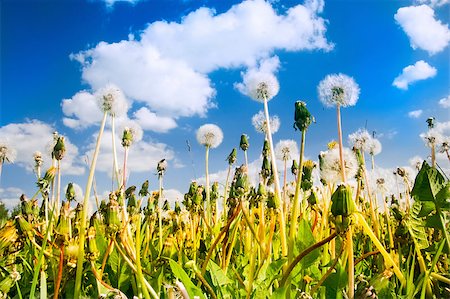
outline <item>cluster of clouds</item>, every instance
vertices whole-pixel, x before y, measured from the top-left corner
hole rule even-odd
[[[449,3],[449,0],[418,0],[415,6],[404,7],[400,8],[394,16],[395,21],[397,22],[409,38],[410,45],[414,50],[419,49],[426,51],[430,56],[444,51],[447,47],[450,41],[450,31],[448,25],[443,23],[436,18],[434,9]],[[409,85],[417,81],[423,80],[434,77],[437,73],[437,69],[429,65],[426,61],[420,60],[414,64],[405,67],[400,75],[393,80],[393,85],[400,89],[407,90]]]

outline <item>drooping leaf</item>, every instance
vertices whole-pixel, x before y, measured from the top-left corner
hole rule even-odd
[[[414,186],[410,194],[415,197],[416,200],[421,201],[436,201],[436,196],[439,192],[446,184],[445,179],[441,173],[436,169],[431,167],[425,162],[424,162],[421,169],[417,175],[415,181]]]
[[[172,271],[175,277],[177,277],[182,282],[185,287],[187,292],[188,292],[190,298],[194,298],[194,296],[198,296],[202,299],[206,299],[200,288],[197,287],[192,281],[188,275],[180,265],[175,261],[171,259],[169,259],[169,264]]]

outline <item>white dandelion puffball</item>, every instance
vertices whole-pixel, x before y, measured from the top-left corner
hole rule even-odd
[[[17,154],[16,150],[9,145],[7,141],[2,141],[4,140],[0,141],[0,163],[8,162],[9,163],[14,163]]]
[[[247,74],[249,75],[244,78],[244,89],[246,94],[256,101],[261,102],[265,100],[269,101],[278,94],[279,90],[279,84],[277,79],[272,73],[258,72],[255,72]]]
[[[351,134],[348,136],[349,144],[353,147],[362,151],[367,152],[368,150],[368,146],[372,138],[371,136],[366,129],[360,129],[355,132]]]
[[[264,112],[260,111],[252,117],[252,124],[257,132],[266,134],[267,132],[267,123]],[[276,133],[279,129],[280,125],[280,120],[278,116],[274,115],[275,116],[269,116],[269,120],[271,132],[272,134]]]
[[[431,129],[424,133],[423,133],[419,135],[423,140],[428,147],[431,147],[440,143],[443,138],[443,137],[440,132],[439,132],[435,129]]]
[[[220,145],[223,139],[223,133],[221,129],[217,126],[213,124],[205,124],[198,129],[196,134],[197,140],[199,143],[207,147],[214,148],[215,148]]]
[[[102,111],[108,113],[113,116],[119,116],[126,115],[128,108],[128,104],[124,94],[118,87],[112,84],[109,84],[104,87],[98,90],[95,95],[98,100],[99,105]]]
[[[409,160],[409,164],[413,169],[420,170],[422,166],[424,159],[419,156],[415,156],[410,159]]]
[[[382,150],[382,146],[380,141],[379,140],[375,138],[371,138],[367,143],[366,145],[367,149],[367,152],[371,155],[375,156],[379,154]]]
[[[440,153],[444,153],[450,151],[450,137],[448,136],[443,136],[439,143],[439,151]]]
[[[325,152],[321,152],[322,162],[320,166],[321,174],[321,178],[328,183],[337,183],[342,182],[341,169],[341,165],[339,155],[339,146]],[[348,148],[344,148],[343,152],[345,173],[347,178],[352,178],[356,175],[358,168],[358,163],[353,151]]]
[[[297,144],[294,140],[281,140],[276,144],[275,148],[275,152],[276,158],[282,161],[287,161],[293,159],[296,154],[298,153],[298,149]]]
[[[320,101],[327,107],[332,107],[338,105],[345,107],[355,105],[359,97],[360,90],[358,85],[353,78],[343,74],[335,74],[331,75],[328,75],[319,83],[318,88],[318,92]]]

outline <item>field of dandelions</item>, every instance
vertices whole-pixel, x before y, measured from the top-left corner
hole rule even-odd
[[[277,78],[270,76],[249,78],[246,84],[248,95],[263,106],[263,110],[252,118],[253,124],[264,136],[258,184],[250,184],[247,151],[250,145],[247,135],[243,134],[227,158],[228,173],[224,187],[210,180],[208,170],[209,152],[219,146],[223,138],[222,130],[214,124],[206,124],[197,129],[197,140],[205,149],[205,185],[192,182],[182,201],[170,207],[164,196],[164,177],[168,163],[163,159],[156,166],[160,190],[150,192],[148,180],[140,186],[132,186],[126,181],[128,151],[139,133],[130,127],[123,130],[121,144],[112,143],[114,191],[106,198],[97,198],[94,204],[90,203],[97,159],[106,121],[111,120],[113,133],[115,116],[123,110],[124,98],[120,90],[112,86],[99,90],[97,94],[103,115],[84,191],[84,198],[76,198],[73,183],[62,191],[60,164],[66,153],[64,137],[55,133],[52,155],[53,163],[49,169],[41,169],[44,160],[39,152],[34,155],[37,186],[35,194],[21,197],[19,206],[1,220],[0,239],[0,298],[321,298],[450,298],[449,251],[450,184],[447,175],[436,165],[436,153],[444,153],[449,157],[449,137],[440,135],[435,129],[435,118],[428,118],[428,132],[422,136],[430,150],[430,160],[417,162],[416,172],[401,167],[388,174],[376,173],[376,156],[381,150],[381,143],[363,128],[348,136],[350,147],[344,147],[341,124],[341,109],[358,103],[359,88],[354,79],[342,74],[327,75],[318,86],[318,95],[324,106],[336,110],[336,139],[318,154],[319,163],[304,159],[308,128],[314,121],[304,102],[297,101],[293,109],[294,121],[293,140],[281,140],[274,146],[272,135],[279,125],[279,119],[269,115],[268,102],[279,92]],[[0,167],[14,161],[14,145],[0,144]],[[125,154],[118,159],[116,149],[123,146]],[[88,204],[96,205],[95,213],[88,215]],[[313,171],[320,173],[320,182],[314,180]],[[293,181],[287,181],[287,171],[292,172]]]

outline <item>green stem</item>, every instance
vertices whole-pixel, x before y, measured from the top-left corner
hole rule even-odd
[[[336,107],[337,109],[337,122],[338,134],[339,150],[339,154],[342,180],[345,184],[346,180],[345,167],[345,163],[343,155],[343,147],[342,136],[341,121],[340,106],[338,103]]]
[[[111,115],[111,126],[112,140],[113,160],[113,177],[112,179],[114,183],[114,176],[116,179],[118,187],[120,187],[120,176],[118,167],[117,156],[115,129],[115,116],[113,115]],[[112,186],[112,187],[114,191],[114,186]]]
[[[297,232],[297,227],[298,221],[297,221],[299,213],[299,197],[302,178],[302,172],[304,152],[306,132],[305,128],[301,133],[301,143],[299,161],[299,168],[296,182],[296,186],[293,203],[292,208],[291,226],[290,227],[289,236],[288,261],[291,262],[293,257],[293,252],[295,240],[295,236]]]
[[[441,210],[441,208],[437,203],[436,207],[436,211],[439,216],[440,224],[442,228],[445,238],[447,245],[447,246],[450,250],[450,239],[448,231],[446,228],[445,223],[445,219],[444,221],[443,216],[444,216]]]
[[[354,281],[354,261],[353,242],[353,238],[352,227],[350,226],[347,231],[347,243],[348,263],[348,297],[349,299],[353,299],[354,297],[355,286]]]
[[[210,191],[209,184],[210,186],[209,177],[209,169],[208,165],[209,157],[209,146],[206,146],[205,159],[205,171],[206,181],[205,185],[206,197],[206,221],[208,225],[211,225],[211,208],[210,195]]]
[[[228,211],[227,207],[228,191],[228,185],[231,169],[232,165],[230,164],[228,168],[226,180],[225,185],[225,187],[223,199],[223,205],[222,209],[223,211],[222,213],[224,217],[225,220],[227,216],[227,211]],[[216,212],[217,214],[217,211]]]
[[[141,216],[139,213],[138,217],[139,215],[136,225],[136,248],[136,264],[137,276],[139,281],[139,285],[140,285],[143,292],[144,296],[146,299],[150,299],[150,295],[149,295],[147,287],[145,286],[143,272],[142,274],[142,269],[140,257],[141,245]]]
[[[158,206],[158,216],[159,236],[159,244],[160,254],[162,253],[163,247],[163,239],[162,220],[162,204],[163,206],[162,197],[162,191],[163,179],[161,174],[159,177],[159,187]]]
[[[97,159],[100,149],[100,143],[101,139],[104,129],[106,121],[107,113],[105,112],[102,120],[99,132],[97,139],[96,146],[93,156],[90,169],[88,180],[85,191],[83,204],[83,208],[81,214],[81,219],[79,235],[79,251],[77,260],[77,264],[75,285],[74,298],[76,299],[80,298],[81,290],[81,282],[83,270],[83,266],[85,249],[84,247],[85,241],[87,213],[87,209],[93,180],[96,166]]]

